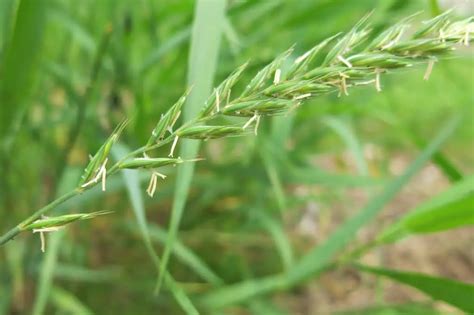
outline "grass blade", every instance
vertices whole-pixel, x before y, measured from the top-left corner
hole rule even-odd
[[[281,223],[274,219],[262,209],[255,209],[256,214],[263,227],[265,228],[272,237],[279,254],[282,261],[283,267],[285,271],[290,270],[294,262],[293,253],[290,240],[285,232]]]
[[[197,254],[183,244],[177,239],[173,247],[173,252],[180,261],[186,265],[203,279],[210,283],[214,285],[222,285],[224,282]],[[149,234],[152,241],[156,241],[164,244],[167,239],[167,235],[166,231],[155,225],[149,225]]]
[[[349,124],[344,123],[342,120],[334,117],[328,117],[322,120],[326,125],[335,131],[344,142],[346,144],[347,148],[352,154],[354,159],[355,159],[357,168],[360,175],[367,176],[368,174],[368,167],[363,154],[363,149]]]
[[[75,296],[71,293],[61,288],[56,286],[51,291],[51,298],[52,302],[56,307],[58,309],[62,312],[68,314],[73,314],[90,315],[94,313],[87,307]]]
[[[435,300],[441,300],[458,308],[468,313],[474,313],[474,285],[444,278],[435,277],[419,273],[405,272],[380,268],[376,268],[362,265],[357,265],[357,268],[362,271],[387,277],[398,282],[411,286],[428,295]]]
[[[132,204],[132,208],[144,243],[148,253],[153,262],[158,273],[160,264],[159,258],[154,249],[149,235],[145,209],[138,172],[126,169],[122,171],[123,180],[127,189],[129,198]],[[164,278],[168,287],[175,298],[182,308],[189,314],[198,314],[198,312],[185,292],[177,285],[172,277],[166,271]],[[115,158],[118,160],[130,152],[130,150],[120,143],[117,143],[112,149],[111,151]]]
[[[47,234],[47,244],[45,256],[42,262],[39,273],[39,279],[37,287],[36,297],[34,302],[32,314],[37,315],[43,314],[51,293],[51,289],[54,279],[54,272],[55,272],[58,259],[60,246],[65,233],[65,229],[59,231]],[[80,175],[80,170],[73,168],[66,168],[63,173],[62,177],[57,189],[56,195],[59,196],[75,186]]]
[[[196,4],[194,21],[192,33],[188,75],[188,86],[193,86],[193,89],[183,110],[183,117],[185,121],[189,120],[197,116],[199,111],[211,93],[212,85],[217,63],[221,35],[225,13],[225,1],[215,0],[199,0]],[[160,271],[156,291],[159,291],[162,281],[165,270],[166,271],[174,241],[176,237],[188,194],[194,170],[194,163],[184,163],[177,171],[177,175],[176,186],[168,235],[160,267]],[[183,140],[180,152],[181,157],[187,159],[191,159],[195,157],[198,151],[199,145],[199,141],[193,140]]]
[[[52,233],[47,236],[48,242],[47,240],[48,247],[46,252],[45,257],[42,263],[41,271],[39,277],[38,285],[36,297],[33,308],[32,315],[39,315],[44,314],[45,308],[49,297],[54,276],[53,276],[58,257],[60,244],[65,233],[64,229],[56,232]]]
[[[11,39],[2,54],[0,62],[0,67],[2,70],[2,79],[0,82],[0,115],[0,135],[3,137],[8,135],[13,122],[18,121],[18,116],[26,104],[25,100],[30,92],[33,85],[38,64],[39,57],[41,53],[42,35],[44,29],[45,13],[47,6],[47,1],[41,0],[24,0],[19,3],[11,37]]]
[[[389,242],[393,242],[411,234],[436,232],[474,224],[474,175],[456,184],[446,191],[424,203],[412,210],[399,221],[390,227],[379,237],[377,242],[385,243]]]

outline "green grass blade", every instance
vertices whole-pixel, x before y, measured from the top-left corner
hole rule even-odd
[[[431,209],[428,214],[427,212],[415,214],[406,218],[404,221],[404,225],[411,233],[425,233],[441,231],[467,225],[474,225],[474,195],[471,191],[471,193],[457,200],[439,207]]]
[[[5,44],[9,41],[12,30],[13,24],[15,19],[15,15],[14,11],[15,11],[18,5],[19,1],[17,0],[5,0],[0,2],[0,52],[2,52]]]
[[[0,67],[2,70],[2,79],[0,83],[0,125],[0,135],[2,138],[8,135],[13,122],[17,122],[19,118],[18,116],[25,107],[27,103],[25,101],[31,91],[34,81],[43,42],[42,35],[44,29],[45,13],[47,7],[48,1],[42,0],[20,0],[16,14],[15,23],[12,29],[11,39],[6,46],[1,56]]]
[[[210,94],[216,69],[221,35],[225,13],[225,1],[215,0],[199,0],[196,4],[194,21],[192,33],[188,75],[188,86],[193,86],[193,89],[183,110],[183,117],[184,121],[188,121],[196,116]],[[176,187],[175,191],[168,236],[161,262],[160,271],[156,291],[159,291],[162,281],[164,272],[166,271],[174,241],[176,237],[188,194],[194,170],[194,163],[184,163],[177,171]],[[193,140],[183,140],[181,144],[180,156],[185,159],[191,159],[195,157],[198,151],[199,145],[199,141]]]
[[[32,315],[39,315],[44,314],[45,309],[50,295],[51,288],[53,280],[53,276],[58,257],[60,245],[65,232],[64,229],[53,233],[50,233],[46,236],[47,240],[47,247],[44,260],[43,260],[39,277],[36,296],[33,308]]]
[[[432,157],[433,162],[437,165],[450,180],[450,181],[455,182],[460,180],[464,177],[463,176],[461,172],[445,155],[440,152],[438,152]]]
[[[145,209],[138,172],[131,170],[123,170],[122,173],[123,179],[127,189],[129,198],[132,204],[132,208],[144,243],[148,253],[158,273],[160,264],[159,258],[154,249],[149,235]],[[164,278],[168,287],[175,298],[182,308],[189,314],[198,314],[198,312],[185,292],[177,285],[172,277],[166,271]],[[111,151],[114,157],[118,160],[130,152],[130,150],[120,143],[117,143],[112,149]]]
[[[461,171],[454,165],[452,161],[450,161],[446,155],[441,152],[438,152],[432,156],[432,161],[444,174],[451,182],[456,182],[462,179],[463,175]],[[422,138],[415,134],[407,132],[411,140],[415,143],[418,148],[422,148],[426,146],[425,142]]]
[[[56,269],[60,246],[65,233],[65,229],[51,233],[45,236],[47,240],[46,243],[46,252],[39,271],[39,278],[37,288],[36,297],[34,302],[32,314],[37,315],[43,314],[51,293],[51,289],[54,279],[54,273]],[[61,181],[59,182],[56,194],[58,196],[62,195],[70,189],[74,188],[81,174],[79,169],[71,168],[66,168],[62,175]]]
[[[442,313],[437,311],[431,306],[426,304],[418,303],[408,303],[406,304],[386,305],[374,306],[360,309],[344,311],[339,311],[331,314],[334,315],[409,315],[442,315]]]
[[[23,269],[24,263],[23,258],[24,260],[26,246],[26,242],[24,239],[20,239],[15,242],[16,243],[6,244],[4,254],[6,259],[5,266],[5,270],[0,269],[0,271],[8,272],[10,276],[10,281],[5,283],[6,287],[5,288],[9,293],[5,292],[3,297],[0,293],[0,314],[3,314],[2,309],[5,309],[5,313],[12,301],[11,299],[16,295],[21,293],[24,289],[24,278],[25,274]],[[3,286],[0,286],[0,289],[3,289]],[[2,275],[0,272],[0,278]]]
[[[82,26],[79,22],[75,20],[65,12],[59,9],[51,9],[48,13],[48,18],[55,22],[59,24],[61,28],[67,32],[71,37],[72,41],[77,42],[89,55],[93,55],[97,48],[96,42],[95,42],[93,37],[89,33],[86,28]]]
[[[386,186],[382,193],[376,196],[357,214],[343,224],[333,233],[329,237],[322,245],[316,247],[295,264],[290,272],[286,274],[271,276],[259,279],[246,281],[212,291],[202,297],[201,302],[205,307],[212,309],[243,302],[255,296],[296,285],[317,274],[324,270],[337,253],[355,236],[358,230],[373,219],[383,208],[425,164],[453,132],[459,123],[459,118],[448,120],[448,122],[413,163],[412,162],[402,175],[391,182]]]
[[[358,264],[357,268],[362,271],[387,277],[398,282],[408,285],[421,291],[436,300],[440,300],[452,305],[468,313],[474,313],[474,285],[444,278],[435,277],[419,273],[398,271],[380,268],[375,268]]]
[[[293,252],[290,241],[288,237],[283,228],[282,224],[276,220],[266,213],[264,209],[255,209],[257,217],[260,221],[263,226],[268,232],[272,237],[278,252],[281,258],[284,270],[290,270],[294,262]]]
[[[390,227],[378,237],[378,242],[384,243],[393,242],[411,234],[436,232],[455,228],[468,225],[474,225],[474,176],[470,176],[462,181],[457,183],[447,190],[410,211],[396,223]]]
[[[152,69],[155,64],[165,55],[169,52],[183,44],[187,41],[189,37],[191,32],[189,28],[186,28],[176,32],[174,35],[173,35],[168,38],[166,42],[160,44],[157,48],[153,49],[147,57],[145,57],[143,63],[137,67],[136,72],[137,77],[143,74],[150,69]]]
[[[60,311],[65,314],[91,315],[94,313],[90,309],[83,304],[78,298],[71,293],[57,286],[54,286],[51,291],[51,298],[52,302],[56,307]]]
[[[344,122],[340,119],[333,117],[327,117],[322,121],[335,132],[336,132],[346,145],[348,150],[351,152],[356,163],[357,168],[360,175],[367,176],[368,174],[368,167],[364,157],[363,149],[350,125]]]
[[[1,283],[0,286],[0,315],[7,315],[7,310],[8,312],[11,303],[12,295],[12,291],[8,286],[8,284]]]
[[[385,180],[373,178],[365,176],[330,173],[325,171],[315,170],[309,167],[297,167],[289,165],[287,169],[287,179],[290,183],[307,184],[316,184],[324,186],[340,188],[353,187],[368,187],[377,186],[383,184]]]
[[[271,185],[280,213],[281,215],[286,209],[286,199],[283,187],[275,160],[271,152],[267,149],[268,145],[265,145],[265,139],[261,139],[263,140],[258,141],[259,152],[268,177],[270,181]]]
[[[120,275],[120,268],[116,267],[110,267],[98,269],[89,269],[85,267],[81,266],[66,264],[58,263],[55,268],[54,275],[55,279],[68,281],[75,282],[98,283],[111,282],[119,279]]]
[[[224,283],[222,279],[194,252],[189,248],[187,247],[177,239],[173,247],[173,253],[179,261],[186,265],[203,279],[212,284],[218,286]],[[149,224],[149,234],[152,241],[156,241],[165,244],[167,237],[167,232],[158,226]]]

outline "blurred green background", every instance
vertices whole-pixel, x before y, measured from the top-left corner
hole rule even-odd
[[[473,138],[474,60],[471,49],[463,48],[435,65],[430,81],[423,81],[424,68],[410,69],[382,77],[383,91],[378,94],[372,85],[351,90],[349,96],[330,95],[312,100],[290,115],[263,120],[259,135],[204,142],[198,154],[205,159],[197,163],[169,270],[182,288],[195,300],[211,289],[292,269],[295,260],[324,239],[414,159],[452,115],[461,114],[463,121],[437,155],[453,168],[441,167],[438,160],[428,164],[373,223],[358,234],[357,242],[363,243],[407,210],[448,187],[457,174],[472,174],[474,162]],[[124,117],[133,118],[121,138],[121,150],[129,150],[144,145],[159,118],[185,91],[190,64],[190,42],[197,34],[192,32],[196,1],[127,0],[0,0],[0,230],[5,231],[41,206],[74,187],[89,158]],[[141,238],[136,215],[146,213],[154,249],[161,254],[172,209],[176,168],[165,169],[167,179],[158,183],[158,191],[153,199],[145,195],[148,173],[134,173],[133,178],[117,175],[109,178],[107,193],[95,188],[54,211],[64,213],[114,210],[114,214],[68,226],[65,231],[51,234],[45,255],[40,252],[39,236],[25,232],[0,250],[0,314],[179,314],[183,312],[166,287],[157,298],[153,293],[157,271]],[[330,35],[350,29],[362,16],[373,10],[371,20],[375,33],[418,11],[423,11],[415,20],[427,19],[454,5],[456,1],[363,0],[237,1],[228,0],[223,23],[214,25],[214,18],[206,18],[207,27],[219,27],[222,33],[217,59],[206,61],[216,65],[216,73],[194,73],[217,84],[239,65],[250,59],[250,68],[241,82],[247,82],[257,70],[295,43],[295,57]],[[206,309],[203,314],[406,314],[443,314],[456,311],[406,289],[350,269],[327,272],[324,276],[216,311]],[[473,282],[472,230],[460,229],[378,250],[367,261],[414,271],[421,271]],[[460,4],[455,14],[461,18],[473,13]],[[162,149],[161,154],[167,156],[169,148]]]

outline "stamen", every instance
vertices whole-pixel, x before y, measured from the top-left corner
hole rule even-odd
[[[58,231],[64,227],[60,226],[51,226],[53,227],[48,227],[36,229],[33,229],[32,233],[40,233],[40,240],[41,246],[40,248],[43,253],[45,252],[46,242],[45,236],[44,233],[50,232],[54,232]],[[36,220],[35,222],[41,221],[41,218],[40,220]]]
[[[464,45],[468,47],[470,43],[469,32],[469,31],[468,29],[465,33],[464,40]]]
[[[310,55],[311,51],[310,49],[309,51],[308,51],[302,55],[297,58],[294,63],[297,64],[298,64],[303,61]]]
[[[153,197],[156,190],[157,184],[157,180],[158,176],[165,180],[166,177],[167,176],[158,172],[154,171],[151,176],[150,181],[148,187],[146,191],[149,196],[152,197]]]
[[[41,253],[42,251],[44,254],[45,250],[46,243],[45,239],[44,234],[43,232],[39,232],[40,234],[41,249]]]
[[[341,96],[341,92],[343,92],[347,97],[349,94],[347,89],[346,78],[349,78],[349,76],[345,75],[346,74],[340,72],[339,74],[341,78],[340,84],[341,83],[339,96]]]
[[[434,66],[434,63],[437,61],[433,58],[429,60],[428,65],[423,78],[425,81],[429,80],[430,77]]]
[[[103,168],[102,173],[102,191],[106,192],[104,191],[106,191],[106,170],[107,169]]]
[[[242,128],[242,129],[246,129],[256,118],[257,120],[257,115],[255,112],[254,116],[251,117]]]
[[[375,71],[376,76],[375,81],[375,87],[377,91],[377,92],[381,92],[382,90],[381,86],[380,75],[382,71],[378,68],[376,68]]]
[[[344,63],[347,67],[351,68],[353,67],[351,63],[346,59],[340,55],[336,58],[339,60]]]
[[[257,133],[260,121],[260,117],[261,116],[257,115],[255,127],[254,132],[256,136],[257,134]]]
[[[311,93],[305,93],[307,94],[300,95],[293,98],[293,100],[298,100],[310,97],[311,95]]]
[[[102,191],[105,191],[106,189],[106,165],[108,161],[108,158],[106,158],[101,166],[97,175],[97,181],[101,176],[102,186]]]
[[[354,82],[355,87],[356,86],[365,85],[373,84],[377,81],[375,79],[371,79],[371,80],[362,81]]]
[[[100,167],[97,169],[95,177],[90,180],[90,181],[85,183],[82,185],[80,186],[83,188],[87,187],[94,183],[97,183],[100,178],[102,178],[102,190],[105,191],[105,184],[106,172],[106,168],[105,166],[108,161],[108,158],[106,158]]]
[[[149,196],[152,198],[156,190],[157,181],[157,177],[155,173],[152,173],[148,187],[146,191]]]
[[[220,103],[219,94],[217,89],[215,89],[216,99],[216,112],[219,112],[220,110]]]
[[[281,71],[282,70],[278,69],[275,71],[274,80],[274,84],[278,84],[280,82],[281,76]]]
[[[169,157],[173,157],[174,151],[178,141],[179,137],[177,136],[175,136],[175,138],[173,142],[169,156]]]
[[[166,179],[167,176],[156,171],[153,173],[163,179]],[[189,161],[191,161],[190,159]]]

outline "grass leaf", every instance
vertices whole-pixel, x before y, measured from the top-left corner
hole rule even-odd
[[[360,175],[367,176],[368,174],[368,167],[364,157],[363,149],[350,125],[346,123],[341,119],[333,117],[326,117],[323,121],[326,125],[336,132],[346,145],[348,150],[349,150],[355,159],[357,168]]]
[[[32,89],[38,67],[38,62],[41,52],[43,30],[44,30],[45,13],[48,1],[42,0],[24,0],[19,3],[16,15],[11,37],[1,54],[0,67],[2,70],[2,79],[0,83],[0,125],[0,136],[3,138],[11,133],[12,122],[19,122],[19,116],[27,104],[25,101]]]
[[[39,315],[44,314],[47,302],[49,298],[53,279],[54,272],[58,258],[60,244],[65,233],[64,229],[56,232],[48,234],[47,237],[47,248],[44,259],[42,263],[41,269],[38,282],[37,291],[32,313],[34,315]]]
[[[90,315],[94,313],[87,307],[75,296],[71,293],[57,286],[54,286],[51,291],[51,298],[52,302],[56,307],[57,309],[66,314],[71,314]]]
[[[410,211],[401,219],[396,223],[387,229],[379,238],[379,242],[385,243],[388,242],[393,242],[405,236],[412,234],[436,232],[455,228],[468,225],[474,225],[474,175],[455,184],[449,189]]]
[[[466,312],[470,313],[474,313],[474,285],[453,280],[444,278],[435,277],[419,273],[406,272],[381,268],[377,268],[361,265],[357,265],[357,268],[362,271],[384,276],[401,283],[408,285],[417,289],[428,295],[435,300],[440,300],[452,305]]]
[[[192,119],[196,116],[210,94],[217,63],[221,35],[225,13],[225,1],[215,0],[199,0],[196,4],[194,21],[192,33],[188,75],[188,86],[194,86],[183,110],[183,117],[185,121]],[[176,187],[168,235],[160,267],[160,273],[157,284],[156,290],[159,291],[165,270],[166,271],[171,252],[180,224],[194,171],[194,163],[185,163],[178,169],[177,174]],[[187,159],[191,159],[195,157],[199,148],[199,141],[186,139],[182,141],[180,152],[181,157]]]
[[[122,172],[123,179],[127,189],[137,223],[144,243],[148,253],[154,264],[158,273],[160,261],[154,249],[149,235],[147,223],[146,214],[138,173],[137,171],[129,170],[124,169]],[[198,312],[187,295],[185,293],[175,282],[167,272],[163,275],[171,292],[182,308],[190,314],[198,314]],[[112,149],[111,152],[117,160],[129,153],[130,151],[126,146],[118,142]]]
[[[203,279],[210,283],[214,285],[221,285],[224,283],[222,279],[191,249],[187,247],[178,240],[176,240],[173,248],[173,252],[176,256],[182,263],[186,265]],[[167,232],[158,226],[150,224],[149,227],[149,234],[152,241],[157,241],[163,244],[167,241]]]

